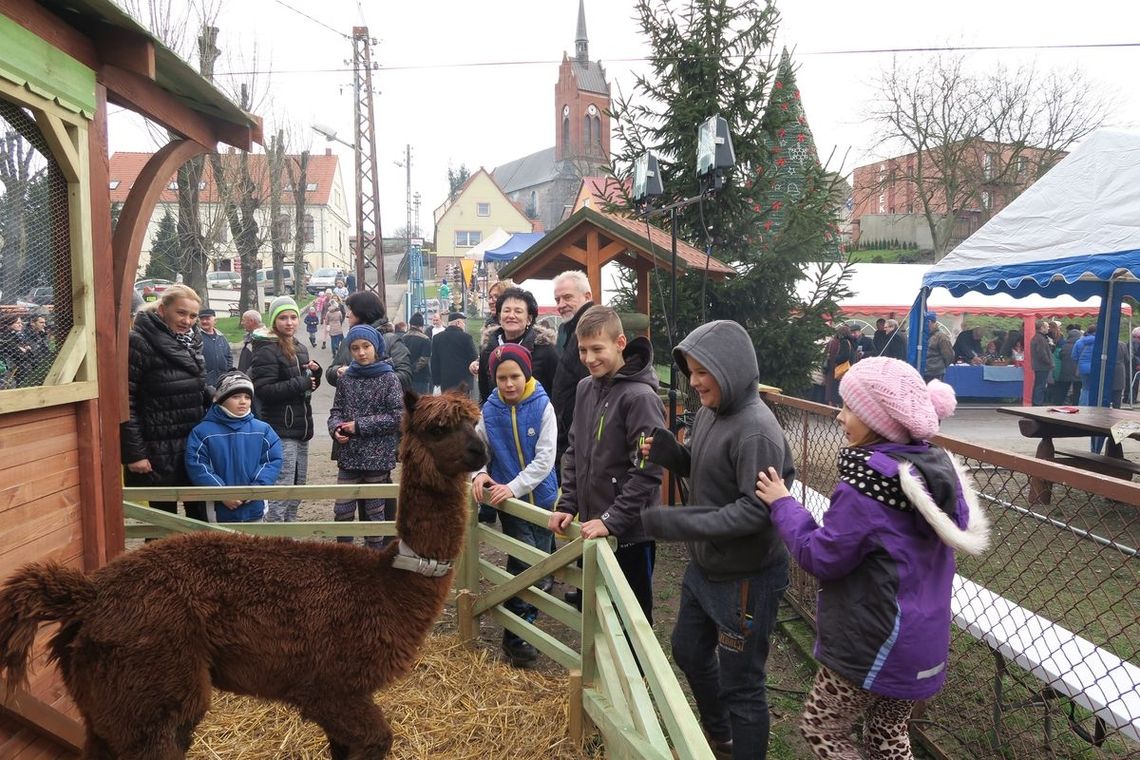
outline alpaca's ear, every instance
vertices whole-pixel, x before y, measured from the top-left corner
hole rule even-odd
[[[404,395],[404,403],[406,411],[409,416],[413,415],[415,410],[416,405],[420,397],[418,394],[411,390],[405,390]]]
[[[452,390],[459,395],[465,397],[469,395],[470,391],[469,385],[465,382],[461,382]]]

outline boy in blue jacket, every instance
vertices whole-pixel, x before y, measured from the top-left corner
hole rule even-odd
[[[484,404],[476,431],[488,445],[489,464],[473,476],[473,494],[477,501],[497,505],[510,498],[524,500],[548,510],[552,509],[557,499],[557,485],[554,471],[557,436],[557,426],[554,409],[542,385],[534,378],[531,354],[524,346],[508,343],[491,350],[489,357],[489,373],[497,385]],[[554,549],[553,535],[550,530],[503,512],[499,515],[504,533],[550,554]],[[533,646],[509,630],[504,630],[503,649],[512,666],[521,667],[535,660],[537,653]],[[509,611],[531,623],[537,618],[537,608],[517,597],[513,597],[504,604]],[[513,557],[508,557],[507,570],[514,576],[526,569],[528,565]]]
[[[193,484],[201,486],[242,486],[274,485],[284,460],[279,437],[270,425],[257,419],[251,412],[254,390],[252,382],[244,372],[232,371],[219,378],[212,405],[203,420],[189,434],[186,451],[186,467]],[[266,504],[265,500],[228,500],[214,503],[217,522],[258,522],[264,518]]]

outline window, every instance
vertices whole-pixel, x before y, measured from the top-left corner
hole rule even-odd
[[[205,181],[201,181],[198,183],[198,187],[199,191],[204,191],[206,188],[206,183]]]
[[[983,177],[984,181],[992,181],[994,177],[994,170],[995,156],[991,153],[986,153],[983,158]]]
[[[481,231],[455,231],[455,248],[470,247],[478,245],[481,241]]]
[[[480,202],[476,204],[476,210],[477,216],[482,217],[490,217],[490,202]]]
[[[600,146],[602,142],[602,137],[600,119],[599,115],[593,117],[593,137],[595,142]]]
[[[570,123],[568,115],[564,113],[562,121],[562,141],[563,157],[569,154],[570,136]]]
[[[171,190],[177,190],[178,188],[178,184],[177,180],[173,180],[175,181],[171,181],[168,185],[168,189]]]
[[[992,207],[992,197],[990,191],[983,191],[981,194],[981,201],[983,209],[989,211]]]
[[[72,277],[73,242],[69,231],[82,228],[68,222],[76,219],[79,182],[69,184],[48,140],[42,135],[33,112],[0,94],[0,131],[6,168],[0,191],[0,285],[3,295],[4,317],[0,330],[0,390],[44,386],[58,354],[73,327],[75,308],[84,304],[80,296],[73,296]],[[167,226],[165,240],[178,247],[173,222]],[[75,371],[63,382],[72,382]]]
[[[303,234],[305,243],[313,243],[315,239],[315,227],[313,215],[306,213],[303,219]]]
[[[588,147],[592,145],[593,141],[593,119],[588,115],[584,116],[583,137],[583,146]]]
[[[1017,159],[1016,170],[1018,175],[1024,174],[1028,168],[1028,161],[1027,157],[1023,155],[1019,155]]]
[[[117,189],[120,185],[120,181],[118,180],[113,180],[109,182],[109,187],[112,191],[113,190]]]
[[[318,188],[318,183],[306,183],[306,192],[315,192]]]

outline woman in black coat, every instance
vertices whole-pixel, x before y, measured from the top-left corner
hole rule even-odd
[[[304,345],[295,338],[300,323],[299,310],[292,297],[282,296],[272,301],[267,326],[256,330],[251,338],[252,357],[248,373],[260,405],[260,418],[271,425],[281,440],[284,462],[276,483],[280,485],[304,485],[307,481],[308,443],[314,435],[311,396],[321,381],[321,366],[310,358]],[[272,499],[267,502],[266,522],[295,522],[301,499]]]
[[[489,376],[489,357],[493,348],[504,343],[516,343],[525,347],[531,352],[533,363],[533,375],[549,394],[552,390],[559,357],[555,347],[556,337],[555,332],[536,324],[538,309],[534,295],[522,288],[512,287],[503,291],[496,303],[496,320],[500,326],[488,333],[481,351],[478,363],[478,384],[481,401],[485,401],[495,387],[495,383]]]
[[[193,290],[183,285],[173,285],[165,290],[155,309],[140,310],[136,315],[129,339],[128,375],[129,419],[121,425],[121,451],[126,470],[124,481],[127,486],[168,486],[191,485],[185,466],[186,440],[192,429],[201,421],[211,402],[206,385],[201,337],[196,324],[201,299]],[[184,502],[187,517],[204,521],[208,518],[205,502]],[[175,514],[177,502],[150,502],[150,506]]]

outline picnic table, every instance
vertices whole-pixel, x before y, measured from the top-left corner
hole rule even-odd
[[[1140,474],[1140,465],[1125,456],[1122,443],[1114,438],[1114,432],[1124,437],[1140,439],[1140,412],[1103,407],[1073,407],[1042,406],[1038,407],[999,407],[998,412],[1019,417],[1019,428],[1023,436],[1040,439],[1036,452],[1037,458],[1129,480],[1136,474]],[[1099,436],[1107,438],[1104,454],[1068,449],[1058,451],[1053,441],[1058,438],[1086,438]],[[1048,504],[1051,496],[1050,483],[1031,477],[1031,498],[1034,503]]]

